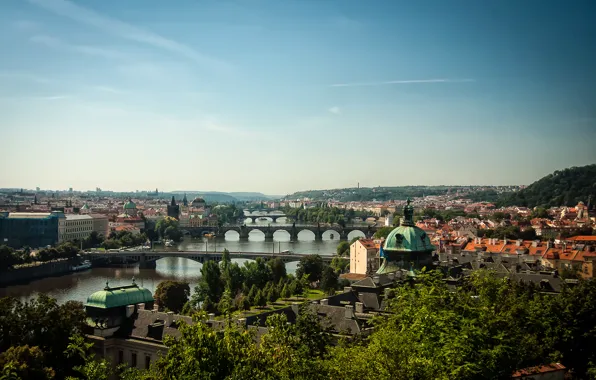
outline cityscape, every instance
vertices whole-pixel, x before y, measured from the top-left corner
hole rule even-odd
[[[146,0],[142,2],[71,0],[0,1],[0,109],[2,156],[0,163],[0,380],[161,380],[165,379],[464,380],[596,380],[596,226],[596,70],[596,2],[584,0],[570,2],[430,0],[424,2],[335,0],[323,1]]]

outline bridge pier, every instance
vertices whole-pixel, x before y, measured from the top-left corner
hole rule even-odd
[[[322,241],[323,239],[323,232],[321,231],[313,231],[315,234],[315,241]]]
[[[153,261],[149,261],[139,262],[139,268],[142,269],[155,269],[156,267],[156,260],[151,260]]]

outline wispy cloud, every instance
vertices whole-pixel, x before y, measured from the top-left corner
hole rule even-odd
[[[71,96],[67,95],[50,95],[46,96],[14,96],[0,97],[0,100],[31,100],[52,101],[61,100],[71,98]]]
[[[341,110],[340,107],[336,106],[334,106],[330,108],[329,107],[328,111],[333,114],[337,115],[341,114]]]
[[[39,24],[33,21],[29,20],[17,20],[12,23],[13,27],[21,31],[25,32],[29,32],[37,30],[39,28]]]
[[[64,50],[92,56],[97,56],[110,59],[123,59],[127,58],[127,55],[116,50],[96,46],[78,45],[71,44],[61,39],[47,35],[35,35],[29,38],[30,41],[39,44],[55,49],[60,49]]]
[[[106,16],[87,8],[75,4],[65,0],[28,0],[29,2],[56,14],[69,18],[82,24],[94,27],[111,34],[116,35],[122,38],[145,44],[181,55],[200,64],[216,70],[230,70],[232,66],[228,63],[207,55],[203,54],[188,46],[181,43],[116,19]]]
[[[346,87],[369,86],[396,85],[401,84],[421,84],[444,83],[454,83],[475,82],[475,79],[450,79],[444,78],[442,79],[430,79],[408,80],[398,80],[378,82],[371,82],[349,83],[345,83],[333,84],[329,87]]]

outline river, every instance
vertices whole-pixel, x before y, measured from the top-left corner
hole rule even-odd
[[[26,284],[15,285],[0,289],[0,297],[9,295],[25,300],[30,299],[40,293],[45,293],[55,298],[61,303],[72,300],[85,302],[88,296],[94,292],[103,289],[107,280],[110,286],[129,285],[134,276],[137,283],[153,292],[160,281],[168,280],[180,280],[189,282],[192,291],[200,276],[201,264],[188,259],[168,257],[158,260],[155,269],[140,269],[136,266],[127,268],[94,268],[84,271],[61,276],[34,280]],[[333,236],[327,231],[323,236],[323,241],[314,241],[314,234],[309,231],[303,231],[298,234],[298,241],[290,242],[289,234],[282,231],[275,233],[273,242],[265,240],[264,235],[258,231],[250,232],[248,240],[241,241],[236,233],[228,233],[225,239],[194,239],[188,238],[181,242],[178,248],[185,251],[211,251],[215,250],[221,251],[225,248],[233,252],[237,251],[250,252],[277,252],[289,250],[299,254],[310,254],[333,255],[339,242],[338,236]],[[295,273],[297,262],[293,262],[286,265],[288,273]],[[242,264],[245,260],[232,260]]]

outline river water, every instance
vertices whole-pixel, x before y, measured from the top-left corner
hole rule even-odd
[[[189,282],[192,291],[200,276],[201,264],[188,259],[168,257],[156,261],[156,269],[141,269],[137,266],[126,268],[94,268],[84,271],[61,276],[34,280],[26,284],[15,285],[0,289],[0,297],[9,295],[25,300],[30,299],[40,293],[45,293],[61,302],[72,300],[85,302],[88,296],[94,292],[103,289],[107,280],[110,286],[116,286],[129,285],[134,277],[137,283],[153,292],[160,282],[166,280],[180,280]],[[339,242],[338,236],[327,231],[323,236],[323,241],[314,241],[314,234],[309,231],[301,231],[298,236],[298,241],[290,242],[290,235],[282,231],[275,233],[273,242],[265,240],[264,235],[258,231],[250,232],[248,240],[239,240],[237,233],[229,232],[224,239],[195,239],[187,238],[179,244],[178,248],[185,251],[221,251],[225,248],[232,252],[278,252],[289,250],[299,254],[310,254],[333,255]],[[297,262],[286,263],[287,273],[295,273]],[[269,222],[257,220],[257,224],[276,224]],[[355,231],[350,237],[361,235]],[[234,259],[241,264],[246,260]],[[284,224],[283,219],[278,224]]]

